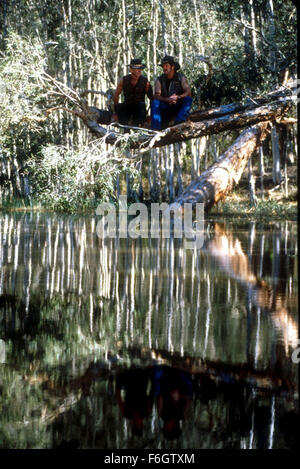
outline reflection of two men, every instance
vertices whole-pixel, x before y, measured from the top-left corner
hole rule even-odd
[[[144,420],[151,416],[154,399],[157,407],[158,414],[163,423],[162,431],[165,438],[170,439],[178,438],[181,433],[181,422],[186,416],[187,410],[192,397],[192,380],[190,374],[184,371],[166,366],[156,366],[143,369],[129,369],[118,374],[116,381],[116,395],[118,404],[124,417],[130,420],[133,434],[140,436],[142,435]]]
[[[135,368],[134,368],[120,372],[117,376],[116,381],[116,396],[118,404],[124,417],[131,421],[132,431],[136,436],[141,436],[143,431],[143,420],[149,417],[151,413],[153,401],[153,395],[150,377],[149,369]]]
[[[154,391],[158,413],[163,422],[163,434],[166,439],[173,439],[178,438],[181,433],[181,422],[185,419],[192,397],[193,392],[192,381],[190,374],[182,370],[165,366],[153,366],[153,381]]]
[[[265,393],[263,389],[254,394],[250,383],[236,373],[232,373],[232,367],[227,365],[221,365],[213,371],[209,366],[205,373],[195,373],[191,374],[183,370],[163,365],[157,365],[147,368],[135,368],[123,371],[118,374],[116,380],[116,397],[123,416],[131,422],[132,434],[141,437],[145,423],[151,417],[154,403],[161,423],[162,434],[166,440],[176,440],[182,433],[182,423],[188,416],[193,397],[195,405],[198,401],[204,416],[207,411],[209,431],[214,433],[214,438],[218,438],[229,447],[240,447],[240,437],[247,438],[252,434],[255,441],[255,448],[268,448],[272,423],[272,410],[270,404],[271,395]],[[293,446],[296,433],[294,420],[287,415],[284,419],[280,418],[279,426],[290,427],[288,434]],[[216,414],[216,405],[223,409],[220,415]],[[263,385],[263,378],[261,382],[258,377],[256,386]],[[219,420],[218,429],[214,429],[216,420]],[[260,396],[264,396],[265,402],[261,401]],[[252,384],[256,383],[253,375]]]

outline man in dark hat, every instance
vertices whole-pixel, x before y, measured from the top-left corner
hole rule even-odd
[[[171,119],[174,119],[174,126],[186,120],[189,114],[192,104],[191,91],[185,76],[181,73],[177,73],[181,66],[174,59],[172,56],[165,55],[160,65],[163,69],[163,74],[156,79],[154,98],[152,102],[152,114],[151,127],[155,130],[159,130],[164,127],[168,126]]]
[[[123,125],[128,125],[131,118],[132,118],[132,125],[142,127],[146,119],[146,115],[145,96],[147,95],[150,101],[153,97],[153,91],[151,85],[148,80],[147,77],[142,75],[142,70],[146,67],[142,63],[141,59],[132,59],[129,65],[130,74],[123,77],[119,82],[113,99],[115,107],[115,112],[113,116],[113,120],[116,121]],[[119,95],[123,92],[124,98],[124,102],[119,104]]]

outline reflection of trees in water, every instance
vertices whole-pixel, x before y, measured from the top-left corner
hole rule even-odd
[[[284,249],[281,249],[281,233],[272,233],[273,249],[272,255],[273,263],[272,276],[269,284],[261,278],[264,264],[263,258],[264,254],[263,246],[264,246],[265,235],[261,236],[259,252],[260,256],[259,265],[259,276],[254,274],[253,259],[253,247],[255,236],[255,228],[253,223],[249,233],[250,235],[248,255],[244,253],[240,240],[230,230],[226,230],[225,226],[215,223],[215,237],[207,242],[206,248],[210,254],[218,260],[218,263],[223,271],[243,285],[247,292],[247,325],[251,327],[252,317],[252,305],[254,304],[257,308],[257,328],[255,354],[256,359],[259,352],[259,344],[260,322],[261,310],[271,313],[271,319],[281,338],[285,348],[285,354],[287,355],[289,351],[289,346],[296,349],[298,342],[298,325],[295,319],[289,313],[287,308],[292,307],[295,311],[296,305],[296,295],[292,293],[290,286],[292,278],[289,274],[289,258],[287,251],[287,231],[285,231],[285,244]],[[247,335],[247,343],[249,338]]]
[[[90,353],[102,357],[105,369],[112,369],[115,363],[131,362],[132,356],[129,346],[148,351],[148,357],[161,355],[167,364],[172,357],[190,356],[191,366],[195,366],[194,359],[201,358],[219,373],[217,362],[236,364],[250,362],[254,369],[270,369],[285,379],[295,379],[288,353],[295,340],[295,301],[297,284],[296,237],[291,231],[294,225],[281,224],[263,232],[253,224],[249,234],[241,228],[236,236],[232,229],[215,226],[215,234],[208,241],[203,252],[184,251],[180,240],[106,240],[104,244],[95,234],[96,220],[61,218],[25,214],[0,216],[0,322],[1,338],[5,340],[8,365],[4,387],[12,390],[15,407],[13,413],[7,402],[5,409],[11,420],[23,428],[25,396],[36,392],[35,398],[25,411],[29,431],[31,423],[37,439],[39,431],[48,442],[47,423],[57,435],[57,444],[78,440],[90,447],[101,441],[105,447],[115,447],[116,437],[119,447],[130,447],[130,428],[117,409],[113,395],[109,393],[109,380],[106,374],[83,385],[80,379],[89,368]],[[194,398],[195,415],[183,424],[189,429],[181,435],[181,443],[191,447],[199,441],[199,432],[206,431],[203,446],[215,447],[225,439],[227,412],[233,415],[243,412],[238,408],[229,410],[219,389],[217,396],[206,402]],[[153,428],[157,439],[159,423],[158,413],[154,410],[143,437],[145,444],[153,439]],[[245,445],[255,445],[257,420],[250,411],[252,428],[247,427]],[[266,406],[268,417],[260,417],[271,428],[272,402],[268,396],[263,405],[260,400],[257,407]],[[290,406],[290,418],[281,410],[276,400],[275,405],[278,418],[293,419],[293,402]],[[78,433],[69,431],[66,424],[74,419]],[[273,340],[275,331],[282,341]],[[83,414],[87,424],[79,423]],[[106,421],[112,422],[112,428],[107,428]],[[236,442],[241,440],[232,430]]]
[[[36,392],[42,387],[44,401],[49,403],[40,409],[36,406],[27,415],[23,431],[31,435],[32,442],[40,431],[46,447],[119,448],[133,447],[166,448],[250,448],[295,447],[297,431],[295,411],[291,402],[283,406],[281,399],[272,393],[254,393],[251,388],[234,379],[221,378],[217,380],[205,374],[191,374],[180,369],[158,366],[138,367],[126,369],[121,367],[116,372],[110,371],[104,361],[91,362],[83,375],[74,379],[66,379],[63,368],[57,372],[56,382],[46,381],[39,385],[31,383]],[[49,402],[52,398],[52,406],[57,405],[51,412]],[[11,428],[17,427],[17,422],[11,421]],[[118,399],[123,402],[124,410],[121,404],[117,405]],[[121,399],[118,394],[125,391]],[[137,395],[137,390],[144,395]]]
[[[271,345],[269,335],[270,317],[282,337],[287,353],[289,345],[295,346],[296,329],[293,317],[287,312],[296,310],[296,276],[297,266],[294,255],[296,247],[296,237],[292,235],[289,223],[271,227],[271,231],[258,231],[253,223],[249,234],[241,229],[237,236],[230,227],[225,229],[216,224],[214,237],[208,241],[206,249],[200,252],[184,250],[180,240],[108,240],[104,242],[96,237],[96,220],[48,217],[40,214],[19,216],[2,215],[0,219],[1,253],[0,293],[10,294],[24,302],[27,317],[31,295],[40,296],[42,304],[45,298],[61,297],[70,314],[75,315],[81,333],[91,335],[105,342],[105,347],[121,340],[125,347],[134,342],[148,347],[200,354],[204,357],[218,359],[221,355],[226,360],[241,362],[253,354],[257,361],[269,357]],[[47,312],[56,322],[63,311]],[[247,327],[243,318],[248,315]],[[224,357],[224,343],[228,344]],[[21,328],[24,319],[19,318]]]

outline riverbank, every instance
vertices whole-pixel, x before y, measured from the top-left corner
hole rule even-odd
[[[287,198],[280,194],[275,197],[263,200],[258,198],[255,206],[251,204],[249,197],[249,193],[245,191],[241,191],[227,197],[225,201],[219,203],[210,210],[209,214],[217,218],[231,218],[253,220],[265,220],[269,219],[282,221],[285,220],[297,221],[298,217],[297,198],[297,192],[293,193]],[[60,213],[69,213],[67,212],[55,212],[38,204],[27,204],[21,199],[15,199],[0,205],[0,212],[30,212],[32,211]],[[74,215],[92,215],[96,212],[93,210],[78,210]]]
[[[297,195],[296,191],[292,193],[287,199],[282,193],[275,196],[276,197],[262,199],[257,198],[255,207],[250,201],[249,196],[249,192],[242,191],[228,196],[225,201],[218,204],[211,209],[210,214],[216,217],[235,218],[253,220],[265,220],[269,219],[282,221],[283,220],[297,221],[298,218]]]

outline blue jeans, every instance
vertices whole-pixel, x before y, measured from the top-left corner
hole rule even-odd
[[[151,113],[151,128],[154,130],[160,130],[162,126],[162,123],[168,125],[169,121],[173,118],[175,118],[175,125],[185,121],[189,115],[192,103],[192,98],[188,96],[180,100],[174,105],[169,105],[168,103],[157,100],[152,100]]]

